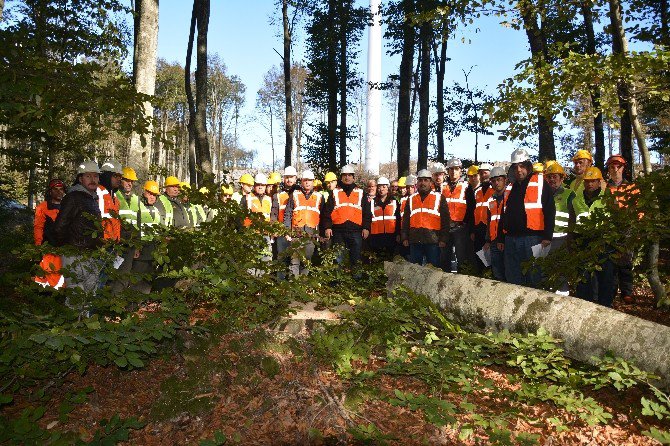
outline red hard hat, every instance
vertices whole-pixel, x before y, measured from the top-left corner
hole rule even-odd
[[[626,161],[624,157],[618,154],[609,157],[606,163],[606,166],[608,166],[612,163],[615,163],[626,164]]]
[[[58,187],[63,188],[65,187],[64,183],[62,180],[58,179],[52,179],[49,183],[48,188],[51,189]]]

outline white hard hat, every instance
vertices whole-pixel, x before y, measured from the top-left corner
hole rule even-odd
[[[301,177],[303,179],[314,180],[315,178],[314,173],[310,170],[304,170]]]
[[[405,182],[406,186],[415,186],[417,182],[417,177],[414,175],[408,175]]]
[[[390,186],[390,182],[388,178],[382,176],[377,179],[377,185],[385,185]]]
[[[416,178],[432,178],[431,172],[430,171],[426,169],[421,169],[423,170],[418,171],[416,176],[418,177]]]
[[[492,168],[491,164],[487,163],[482,163],[479,167],[479,171],[486,170],[491,171],[492,169]]]
[[[268,181],[267,176],[261,173],[259,173],[255,175],[254,179],[254,183],[256,184],[263,185],[267,185],[268,183]]]
[[[462,166],[461,160],[453,157],[447,161],[447,168],[461,168]]]
[[[118,174],[123,174],[123,170],[122,166],[117,160],[113,159],[110,159],[106,161],[100,166],[100,170],[103,172],[110,172]]]
[[[507,176],[507,172],[506,171],[503,167],[497,166],[491,170],[490,177],[493,178],[501,176],[505,177]]]
[[[349,164],[342,167],[340,174],[355,174],[355,169],[353,165]]]
[[[511,155],[511,161],[513,164],[527,161],[531,160],[530,159],[528,152],[524,149],[521,148],[514,150]]]
[[[292,166],[287,166],[284,170],[283,176],[297,176],[297,172],[295,168]]]
[[[443,164],[438,162],[433,165],[433,173],[446,173],[445,168]]]
[[[95,161],[90,160],[86,161],[77,166],[77,175],[87,173],[100,173],[100,171],[98,165]]]

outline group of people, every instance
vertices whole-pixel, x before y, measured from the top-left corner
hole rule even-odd
[[[607,160],[607,183],[588,151],[580,150],[574,156],[573,175],[569,180],[564,169],[557,161],[533,164],[526,150],[519,149],[512,152],[510,169],[483,164],[469,167],[464,174],[461,161],[455,158],[394,181],[382,176],[358,185],[354,165],[343,166],[339,175],[329,171],[321,182],[310,169],[299,174],[293,166],[286,167],[282,173],[243,175],[238,179],[239,191],[228,184],[223,184],[217,194],[223,202],[234,201],[246,212],[260,214],[260,220],[282,224],[287,229],[267,236],[266,259],[276,258],[286,262],[286,270],[279,276],[307,274],[309,263],[317,249],[341,245],[354,275],[360,275],[362,254],[367,251],[385,259],[399,254],[415,264],[430,264],[446,271],[480,273],[489,266],[495,279],[532,287],[540,286],[542,272],[526,265],[538,252],[555,250],[581,237],[579,221],[595,209],[604,207],[611,191],[632,187],[623,180],[624,158],[616,154]],[[138,196],[134,191],[138,178],[132,167],[123,167],[114,159],[100,164],[89,160],[78,166],[76,180],[66,193],[65,182],[57,179],[50,181],[45,201],[36,208],[34,243],[76,247],[79,251],[96,249],[106,243],[122,243],[135,236],[143,240],[142,249],[128,248],[120,263],[119,269],[144,273],[156,272],[152,252],[152,226],[196,228],[216,215],[216,209],[188,202],[189,185],[170,175],[161,185],[151,179],[144,183]],[[575,285],[577,296],[611,307],[618,285],[625,300],[632,297],[632,261],[621,255],[619,260],[604,255],[601,269]],[[69,256],[45,255],[41,263],[44,274],[34,279],[45,287],[77,286],[91,292],[100,286],[101,265],[94,259],[82,261],[81,252]],[[256,219],[244,218],[235,230],[252,230]],[[76,273],[64,278],[60,269],[76,263]],[[566,282],[556,292],[567,294],[569,288]],[[152,285],[145,282],[141,291],[149,291]],[[103,227],[99,235],[96,223]],[[117,283],[119,289],[129,284]]]

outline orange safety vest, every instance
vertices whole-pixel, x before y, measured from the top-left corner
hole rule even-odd
[[[34,239],[35,245],[42,245],[44,238],[44,231],[47,219],[48,218],[55,222],[60,209],[48,209],[48,202],[45,200],[38,205],[35,210],[34,225]]]
[[[442,195],[445,196],[449,209],[451,221],[456,222],[462,222],[465,218],[467,207],[467,203],[465,198],[465,194],[467,187],[467,183],[460,181],[452,191],[449,186],[443,188]]]
[[[383,208],[380,206],[375,206],[374,200],[370,202],[372,217],[370,234],[391,234],[395,233],[396,227],[396,217],[397,201],[393,199]]]
[[[488,202],[488,208],[490,212],[489,229],[489,236],[492,243],[498,236],[498,227],[501,215],[504,208],[504,204],[503,200],[498,201],[492,197]]]
[[[104,186],[99,185],[97,190],[98,200],[98,204],[102,218],[103,238],[107,240],[119,241],[121,233],[121,221],[119,217],[119,202],[115,195],[110,193]]]
[[[358,225],[362,225],[362,207],[363,191],[358,188],[354,188],[351,192],[349,196],[340,188],[333,189],[334,205],[331,215],[332,223],[338,225],[343,224],[347,221],[350,221]]]
[[[44,287],[50,286],[56,289],[65,288],[65,278],[60,272],[62,265],[62,261],[60,256],[55,254],[45,254],[40,263],[40,268],[45,272],[44,276],[39,276],[32,278],[36,283]]]
[[[489,203],[489,201],[493,195],[493,188],[490,184],[485,194],[483,191],[481,186],[478,187],[475,192],[475,197],[476,205],[474,213],[474,225],[482,224],[486,224],[487,220],[487,210]]]
[[[317,228],[320,221],[320,207],[322,196],[319,192],[313,192],[308,199],[302,191],[294,190],[293,195],[294,207],[292,215],[292,227],[300,228],[305,226],[312,228]]]
[[[404,216],[404,213],[407,202],[409,197],[407,196],[403,197],[402,197],[400,201],[400,211],[401,221]]]
[[[278,214],[278,221],[281,223],[285,222],[284,221],[285,209],[289,199],[289,195],[287,191],[284,191],[277,193],[277,198],[279,207]]]
[[[544,218],[541,199],[544,182],[543,174],[539,173],[533,173],[530,178],[524,197],[524,206],[526,214],[527,224],[527,228],[531,230],[535,230],[539,231],[544,230]],[[506,187],[504,195],[504,207],[506,207],[507,200],[512,188],[513,182]]]
[[[266,221],[270,220],[271,209],[272,205],[272,201],[270,197],[266,195],[263,195],[262,201],[254,194],[249,194],[245,197],[247,201],[247,209],[251,212],[258,213],[262,213],[264,216]],[[245,228],[251,226],[252,222],[249,218],[245,218],[244,223]]]
[[[418,192],[412,195],[409,200],[410,224],[410,228],[421,228],[439,231],[441,228],[441,218],[439,210],[441,195],[437,192],[429,192],[423,200]]]

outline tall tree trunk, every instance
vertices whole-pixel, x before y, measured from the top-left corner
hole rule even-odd
[[[349,9],[352,4],[348,1],[341,2],[341,10],[338,18],[340,23],[339,30],[339,82],[340,104],[339,110],[340,114],[339,135],[339,161],[341,167],[347,164],[347,84],[348,71],[347,54],[348,49],[347,40],[349,16]]]
[[[547,62],[547,49],[546,38],[538,22],[536,7],[534,3],[529,0],[523,0],[518,2],[518,6],[529,43],[534,67],[540,69]],[[554,143],[552,117],[550,116],[545,116],[542,112],[538,111],[537,123],[539,143],[539,157],[540,161],[556,159],[555,142]]]
[[[437,117],[436,126],[437,160],[441,162],[444,161],[445,152],[444,141],[445,114],[444,99],[444,83],[448,37],[443,35],[440,40],[440,51],[438,56],[437,43],[433,45],[435,64],[437,93],[436,96],[436,111]]]
[[[193,98],[191,74],[191,64],[197,19],[198,0],[194,0],[188,40],[184,76],[185,74],[185,91],[189,110],[187,127],[188,131],[188,150],[189,156],[188,160],[189,170],[190,182],[197,184],[197,171],[195,127],[196,115],[195,103]]]
[[[660,0],[660,25],[661,31],[660,42],[662,45],[669,46],[670,44],[669,17],[669,7],[668,0]]]
[[[0,0],[0,21],[2,21],[4,17],[3,14],[4,10],[5,0]]]
[[[430,77],[431,73],[430,58],[430,53],[432,38],[432,27],[430,22],[425,22],[420,26],[419,35],[419,39],[421,43],[421,69],[419,93],[419,108],[418,151],[417,170],[426,169],[428,158],[428,142],[430,99]]]
[[[207,122],[208,55],[208,48],[207,44],[209,19],[210,15],[210,0],[197,0],[200,6],[198,11],[197,24],[198,33],[197,42],[197,66],[195,74],[196,92],[196,145],[198,166],[202,176],[197,184],[201,186],[206,183],[213,183],[213,173],[209,143],[207,135]]]
[[[293,140],[294,130],[293,125],[294,121],[293,114],[292,94],[291,73],[291,50],[292,40],[291,29],[289,25],[288,10],[288,0],[282,0],[283,36],[283,61],[284,83],[285,105],[285,127],[286,131],[285,138],[285,142],[284,167],[292,165]],[[274,168],[274,160],[273,162],[273,170]]]
[[[593,87],[590,94],[592,108],[596,113],[594,120],[595,161],[597,167],[604,170],[605,156],[605,142],[603,118],[600,102],[601,95],[599,87]],[[587,39],[587,45],[586,52],[590,55],[595,55],[597,51],[596,46],[596,41],[593,23],[593,4],[591,0],[582,1],[582,11],[584,19],[584,27]]]
[[[337,170],[337,145],[338,93],[337,52],[337,38],[336,31],[334,26],[337,14],[337,2],[334,0],[329,0],[328,5],[328,12],[330,29],[328,35],[331,43],[328,47],[327,54],[327,58],[330,64],[327,82],[327,145],[329,170]]]
[[[415,29],[410,20],[409,16],[413,11],[413,6],[414,0],[403,0],[403,10],[405,14],[405,20],[403,26],[403,38],[402,53],[399,74],[399,78],[397,140],[397,154],[398,176],[405,176],[409,175],[410,163],[411,125],[411,105],[412,81],[415,40]]]
[[[135,0],[134,33],[133,74],[134,85],[137,92],[153,96],[155,92],[159,15],[159,0]],[[131,136],[130,147],[127,159],[127,164],[135,168],[142,174],[146,173],[149,166],[153,127],[150,122],[146,134],[141,135],[133,132]],[[146,101],[143,105],[144,109],[144,118],[150,121],[153,117],[153,107],[150,101]]]

